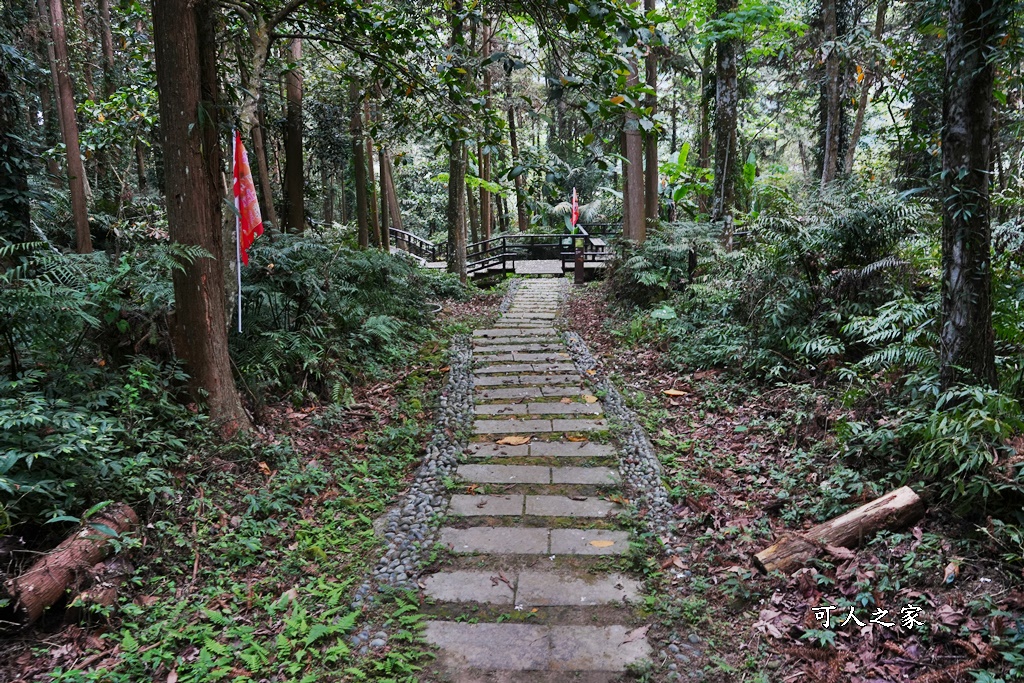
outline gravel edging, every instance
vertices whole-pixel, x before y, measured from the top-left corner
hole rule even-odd
[[[472,428],[473,419],[473,395],[472,350],[468,335],[453,339],[449,353],[449,377],[440,397],[435,429],[413,483],[400,502],[386,515],[383,535],[388,540],[387,549],[376,565],[371,581],[364,582],[355,593],[352,608],[358,610],[366,600],[372,600],[374,583],[378,589],[388,586],[414,589],[422,560],[431,547],[430,541],[436,532],[447,506],[447,496],[444,479],[453,476],[465,443],[458,436]]]
[[[575,365],[580,374],[588,379],[598,391],[603,392],[602,403],[620,442],[620,473],[628,494],[639,504],[648,510],[645,520],[648,530],[662,537],[673,534],[671,523],[674,517],[667,492],[662,482],[662,469],[646,432],[619,392],[609,379],[601,373],[597,362],[580,336],[572,331],[563,333],[563,337]],[[664,549],[669,555],[676,552],[670,543],[666,543]]]
[[[522,282],[521,278],[514,278],[509,282],[507,291],[498,308],[498,311],[501,316],[507,313]]]

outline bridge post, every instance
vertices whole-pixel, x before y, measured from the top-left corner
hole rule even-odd
[[[584,284],[585,278],[585,255],[583,246],[578,246],[575,251],[574,272],[574,284],[579,285]]]

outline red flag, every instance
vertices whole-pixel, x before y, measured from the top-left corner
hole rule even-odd
[[[261,214],[257,199],[252,175],[240,131],[236,131],[234,142],[234,160],[233,185],[237,218],[240,260],[244,264],[248,264],[248,249],[259,235],[263,234],[263,228]]]
[[[579,218],[579,209],[577,193],[576,188],[574,188],[573,192],[571,208],[571,222],[573,226],[576,226]]]

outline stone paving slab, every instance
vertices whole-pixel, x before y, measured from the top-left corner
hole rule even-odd
[[[475,392],[475,400],[507,400],[516,399],[539,398],[544,397],[544,389],[540,387],[509,387],[505,388],[484,388]]]
[[[565,442],[535,440],[529,444],[531,457],[564,457],[568,456],[583,457],[610,457],[616,454],[614,446],[607,444],[601,444],[593,442]]]
[[[546,353],[514,352],[499,353],[487,355],[478,355],[475,359],[477,363],[490,363],[509,362],[522,363],[545,362],[549,363],[564,362],[569,358],[569,354],[562,352],[551,351]]]
[[[526,404],[528,413],[532,415],[563,414],[579,414],[598,415],[604,412],[602,406],[598,403],[591,404],[575,402],[571,403],[549,402],[532,402]]]
[[[572,383],[577,384],[582,380],[578,374],[561,374],[553,375],[518,375],[520,385],[546,385],[563,384]]]
[[[472,443],[467,446],[464,452],[468,455],[479,457],[528,457],[530,454],[530,445],[506,445],[491,443]]]
[[[508,404],[500,403],[498,404],[483,404],[474,406],[474,413],[477,415],[524,415],[528,412],[526,404]]]
[[[561,606],[565,605],[588,606],[607,604],[622,604],[626,602],[638,602],[640,594],[640,582],[618,573],[604,574],[596,577],[591,575],[583,578],[542,571],[521,571],[516,582],[515,603],[527,606]]]
[[[485,420],[477,419],[474,424],[474,434],[512,434],[535,433],[549,433],[554,431],[551,420]]]
[[[523,514],[523,495],[472,495],[456,494],[451,497],[449,508],[450,514],[457,516],[500,516],[519,515]]]
[[[513,604],[513,589],[503,581],[492,582],[492,577],[497,577],[496,572],[484,572],[459,570],[428,575],[423,579],[424,591],[427,596],[435,600],[445,602],[473,602],[496,605]],[[505,574],[515,586],[515,576],[505,572]]]
[[[479,483],[516,483],[549,484],[551,480],[550,468],[542,466],[508,465],[459,465],[457,469],[457,476],[464,480]]]
[[[619,474],[616,470],[606,467],[558,467],[552,469],[552,483],[559,484],[613,485],[621,482]]]
[[[573,371],[576,367],[571,363],[550,363],[530,364],[522,363],[520,364],[500,364],[483,366],[474,370],[474,374],[478,375],[483,374],[539,373],[557,372],[564,373]]]
[[[515,336],[502,336],[498,337],[477,339],[474,343],[474,349],[480,346],[494,347],[495,346],[513,346],[533,344],[556,344],[560,342],[559,338],[552,334],[526,334]]]
[[[553,431],[560,432],[599,431],[610,429],[609,428],[606,420],[556,419],[552,420]]]
[[[499,555],[514,554],[547,554],[549,529],[543,528],[483,527],[473,527],[466,529],[457,529],[446,527],[441,529],[439,542],[456,554],[466,554],[483,553]]]
[[[552,387],[542,387],[541,392],[544,397],[563,397],[568,396],[570,397],[580,395],[586,393],[586,392],[582,386],[570,387],[562,387],[554,386]]]
[[[526,499],[526,505],[525,514],[533,516],[555,517],[600,518],[606,517],[620,509],[620,506],[605,500],[593,497],[587,497],[583,500],[575,500],[567,496],[529,495]]]
[[[578,529],[552,529],[551,534],[551,554],[586,555],[619,555],[627,553],[629,548],[629,533],[624,531],[603,530],[595,529],[584,530]],[[606,544],[611,541],[611,545]]]
[[[645,638],[625,642],[631,628],[620,625],[610,626],[551,626],[551,656],[549,668],[567,671],[624,671],[630,664],[648,658],[651,654],[651,648]]]
[[[428,621],[423,633],[426,641],[440,649],[440,663],[447,668],[456,669],[468,668],[498,671],[545,671],[622,672],[633,663],[649,657],[652,650],[645,638],[625,643],[631,628],[624,626],[583,626],[494,623],[468,623],[445,621]]]
[[[549,627],[529,624],[491,623],[479,623],[475,624],[443,621],[428,621],[423,632],[425,640],[441,650],[440,662],[448,668],[474,668],[494,670],[516,670],[520,671],[543,670],[548,668],[551,652]]]
[[[545,327],[527,330],[522,330],[514,328],[498,328],[475,330],[473,334],[475,338],[482,338],[486,339],[491,338],[524,336],[542,336],[544,335],[552,337],[556,336],[556,330],[550,327]]]
[[[477,354],[529,352],[550,352],[562,350],[564,346],[560,344],[506,344],[502,345],[484,345],[474,346],[473,353]]]

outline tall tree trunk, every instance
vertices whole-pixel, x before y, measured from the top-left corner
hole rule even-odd
[[[659,187],[658,134],[656,128],[652,128],[645,137],[645,228],[642,238],[646,238],[646,229],[656,227],[659,220]],[[647,45],[648,53],[645,60],[646,85],[653,92],[646,97],[646,106],[650,109],[652,118],[656,115],[658,106],[657,87],[657,59],[652,46]],[[644,7],[646,12],[654,12],[656,0],[644,0]]]
[[[465,205],[464,201],[466,168],[464,150],[464,142],[458,125],[451,125],[449,131],[449,166],[448,199],[446,217],[448,238],[447,271],[458,275],[462,283],[466,283],[467,279],[466,267],[467,263],[465,223]],[[450,46],[454,52],[459,49],[459,40],[463,27],[463,0],[454,0],[451,9],[451,26],[452,32]],[[450,95],[455,99],[456,83],[450,86]],[[468,68],[466,74],[467,79],[469,75]]]
[[[711,108],[716,94],[711,85],[712,77],[712,68],[715,58],[715,47],[712,43],[707,45],[701,64],[700,85],[699,136],[698,149],[698,167],[703,168],[710,168],[712,160],[711,154],[712,144]],[[710,196],[702,191],[698,196],[698,208],[701,214],[710,215]]]
[[[49,16],[55,63],[55,77],[57,85],[58,110],[67,157],[68,178],[71,197],[71,204],[76,237],[77,252],[90,254],[93,250],[89,226],[85,170],[80,151],[78,126],[76,118],[73,86],[71,82],[67,38],[64,26],[62,0],[49,0]]]
[[[480,241],[480,207],[477,194],[467,187],[466,193],[467,197],[469,226],[470,230],[470,243],[476,243]]]
[[[354,174],[358,241],[360,248],[368,248],[370,227],[367,191],[367,181],[365,151],[361,113],[361,104],[359,98],[359,88],[353,81],[350,85],[349,97],[352,110],[351,127]]]
[[[347,191],[346,182],[346,177],[345,173],[342,173],[336,178],[339,185],[339,190],[338,194],[339,198],[339,204],[341,223],[344,225],[348,223],[349,218],[347,200],[346,195]]]
[[[143,144],[137,135],[134,143],[134,147],[138,188],[140,192],[145,192],[148,188],[148,183],[146,173],[145,150]]]
[[[490,239],[492,231],[491,206],[491,192],[482,185],[480,186],[479,193],[481,212],[481,235],[483,239]],[[487,184],[491,179],[491,156],[489,152],[485,154],[483,145],[480,145],[478,156],[480,169],[480,177]],[[485,66],[483,76],[483,86],[485,94],[485,111],[490,113],[492,102],[491,96],[492,82],[492,77],[490,68]],[[485,60],[491,56],[491,45],[493,34],[493,28],[485,21],[484,31],[483,29],[481,56]]]
[[[86,24],[82,0],[73,0],[74,17],[80,43],[82,62],[82,75],[85,85],[88,98],[94,101],[98,100],[92,73],[93,64],[92,49],[89,40],[89,34]]]
[[[1005,6],[998,0],[950,0],[947,42],[942,147],[943,226],[942,231],[942,325],[940,335],[940,383],[945,390],[959,382],[997,386],[994,352],[990,207],[989,199],[995,62],[992,56],[998,49],[998,38],[1004,22]]]
[[[98,0],[98,15],[100,26],[100,33],[102,56],[104,96],[108,98],[112,96],[116,89],[115,74],[114,75],[115,61],[111,28],[110,5],[110,0]]]
[[[727,215],[731,215],[734,199],[737,162],[737,147],[736,143],[739,95],[737,69],[737,38],[727,38],[717,41],[716,78],[714,194],[712,198],[711,220],[715,222],[725,220]],[[716,15],[722,17],[736,9],[736,0],[717,0]]]
[[[52,89],[45,83],[41,83],[38,89],[43,126],[42,138],[45,149],[51,149],[56,146],[59,138],[58,124],[55,119],[52,98]],[[47,173],[49,174],[54,185],[59,188],[63,185],[61,178],[62,172],[59,164],[53,156],[48,156],[46,162]]]
[[[218,262],[222,253],[221,222],[222,187],[221,150],[216,120],[218,109],[216,101],[203,101],[216,92],[216,83],[208,80],[216,75],[215,46],[199,39],[212,37],[212,8],[209,0],[153,0],[154,35],[168,220],[172,242],[204,248],[212,256],[185,263],[174,272],[176,344],[197,387],[205,391],[210,413],[226,436],[249,428],[250,423],[244,411],[232,377],[228,347],[223,275],[224,270]]]
[[[874,70],[871,69],[862,74],[861,91],[853,129],[846,151],[844,170],[846,174],[851,174],[853,170],[856,149],[861,135],[871,87],[874,82]],[[881,41],[884,28],[886,14],[888,6],[888,0],[878,0],[874,36],[876,41]]]
[[[623,234],[625,238],[641,245],[646,237],[645,203],[645,182],[643,168],[643,143],[637,116],[630,112],[626,112],[622,134],[623,154],[622,170],[623,178]],[[627,82],[630,87],[639,84],[638,66],[634,61],[629,66],[630,73]]]
[[[256,118],[256,124],[251,126],[254,153],[256,157],[262,198],[263,202],[262,206],[267,219],[274,228],[280,230],[281,226],[275,209],[273,189],[267,159],[267,153],[263,131],[264,131],[260,118]]]
[[[386,173],[384,169],[384,160],[385,152],[382,148],[378,148],[378,157],[379,180],[380,188],[379,195],[380,237],[381,241],[380,248],[385,251],[389,251],[389,242],[388,238],[391,223],[390,218],[390,206],[388,202],[388,195],[386,181]]]
[[[382,245],[380,217],[377,210],[377,200],[376,177],[374,166],[375,157],[373,139],[369,135],[365,135],[365,140],[370,206],[370,241],[371,245],[378,248]],[[364,101],[364,114],[366,123],[371,121],[371,112],[368,101]]]
[[[836,41],[838,35],[837,20],[837,4],[844,0],[822,0],[822,20],[824,28],[824,41],[830,44],[825,62],[824,98],[822,104],[823,127],[822,150],[822,166],[821,185],[825,186],[836,178],[839,166],[842,121],[841,86],[841,68],[839,51]]]
[[[520,162],[520,152],[518,140],[515,111],[512,101],[512,89],[511,76],[506,76],[506,94],[509,102],[508,111],[508,119],[509,135],[513,166],[518,166]],[[514,178],[514,185],[516,197],[518,228],[519,232],[526,232],[528,225],[526,206],[526,195],[524,187],[524,174],[521,173]]]
[[[290,45],[290,54],[293,66],[286,75],[287,111],[285,138],[285,198],[286,228],[292,233],[300,233],[304,230],[305,224],[303,150],[303,126],[302,103],[303,77],[300,64],[302,59],[302,39],[294,38]]]
[[[322,201],[322,219],[325,224],[329,226],[334,222],[333,209],[334,205],[333,188],[330,171],[326,162],[322,160],[320,161]]]
[[[0,174],[0,239],[15,243],[29,240],[31,218],[28,194],[28,177],[30,154],[18,131],[19,104],[6,71],[7,60],[0,56],[0,156],[4,161],[4,172]]]
[[[393,226],[398,230],[402,230],[403,226],[394,177],[394,170],[390,153],[385,153],[383,158],[381,172],[386,178],[387,194],[390,210],[389,212]],[[384,244],[389,247],[389,241]]]
[[[509,222],[507,214],[507,209],[504,197],[500,194],[495,197],[496,201],[498,225],[500,231],[507,234],[509,230]]]

